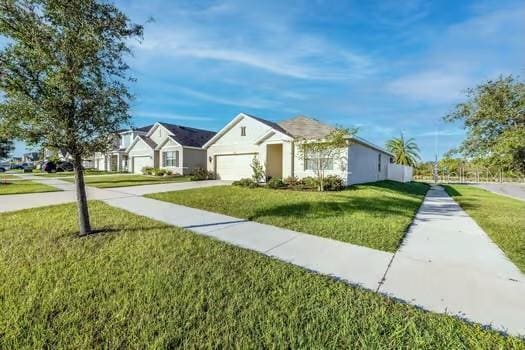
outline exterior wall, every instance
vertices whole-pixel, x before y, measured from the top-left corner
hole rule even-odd
[[[303,155],[301,154],[299,145],[294,143],[293,150],[293,168],[294,170],[293,175],[299,178],[302,178],[310,176],[315,177],[316,175],[315,171],[311,170],[306,170],[305,167]],[[348,179],[347,172],[348,155],[348,151],[346,148],[341,150],[339,156],[335,157],[333,166],[333,170],[325,170],[325,176],[332,175],[336,175],[342,177],[345,181]]]
[[[187,148],[183,148],[183,174],[190,174],[197,168],[206,168],[207,164],[207,154],[206,150],[202,149]]]
[[[282,177],[283,173],[283,159],[282,144],[267,144],[266,147],[267,147],[266,166],[265,165],[266,171],[266,175],[272,177]]]
[[[157,145],[162,143],[166,138],[166,137],[172,133],[161,125],[158,125],[155,129],[153,133],[149,136],[150,139],[154,141]]]
[[[347,184],[349,185],[383,180],[387,179],[388,171],[388,165],[390,162],[390,155],[360,144],[354,143],[349,148],[349,168]],[[378,170],[378,159],[380,153],[381,155],[381,171]]]
[[[152,149],[140,139],[138,141],[128,153],[128,171],[133,171],[132,166],[133,166],[132,161],[133,157],[146,156],[150,157],[150,161],[146,166],[153,167],[158,167],[159,161],[159,157],[158,152]]]
[[[391,180],[401,182],[408,182],[412,181],[413,169],[412,167],[392,163],[388,163],[388,179]]]
[[[106,157],[104,154],[100,153],[95,153],[94,158],[94,168],[101,171],[105,171],[106,169]]]
[[[262,123],[250,118],[243,118],[207,149],[207,156],[212,158],[212,162],[206,162],[209,171],[215,171],[215,156],[223,154],[240,154],[255,153],[259,154],[260,159],[266,159],[266,145],[255,145],[256,141],[266,134],[271,128]],[[246,136],[241,136],[241,127],[246,127]]]
[[[170,170],[174,173],[179,174],[184,174],[184,160],[185,156],[183,147],[179,144],[169,140],[159,151],[159,167]],[[173,151],[179,151],[179,166],[164,166],[164,152],[170,152]]]

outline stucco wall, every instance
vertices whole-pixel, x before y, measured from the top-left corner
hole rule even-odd
[[[313,170],[306,170],[305,167],[304,156],[300,150],[300,145],[295,143],[294,142],[293,149],[294,153],[293,158],[293,166],[294,170],[293,175],[299,178],[302,178],[310,176],[315,177],[317,173]],[[333,170],[325,170],[325,176],[332,175],[337,175],[341,177],[346,181],[347,179],[347,172],[348,152],[346,147],[340,151],[339,155],[334,158],[333,166]]]
[[[207,160],[207,151],[202,149],[186,148],[186,146],[183,150],[183,164],[184,170],[183,174],[191,174],[195,168],[206,168]]]
[[[387,154],[363,145],[355,143],[349,147],[349,164],[348,183],[349,185],[354,184],[386,180],[388,172],[388,165],[390,161],[390,156]],[[378,172],[378,155],[381,154],[381,170]]]
[[[257,145],[254,143],[271,129],[270,127],[251,118],[243,118],[222,136],[212,145],[207,150],[207,157],[211,156],[213,160],[212,162],[206,162],[209,171],[215,171],[215,155],[226,154],[236,154],[255,153],[259,154],[260,159],[266,159],[266,145],[262,146]],[[241,127],[246,127],[246,136],[241,136]]]
[[[129,161],[128,165],[131,167],[131,162],[133,157],[146,156],[150,157],[150,162],[146,165],[149,167],[159,167],[159,156],[158,151],[155,151],[148,146],[143,140],[139,139],[129,152],[128,155]],[[131,168],[130,167],[129,171],[133,170]]]

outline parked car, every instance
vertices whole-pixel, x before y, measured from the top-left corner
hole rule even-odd
[[[63,162],[59,162],[56,167],[56,172],[73,171],[74,168],[72,163],[68,161],[61,161]]]
[[[12,164],[10,168],[12,170],[23,169],[23,166],[20,164]]]
[[[0,173],[2,173],[6,171],[6,170],[7,169],[2,166],[0,166]]]
[[[47,161],[43,163],[42,162],[42,166],[41,170],[44,171],[48,173],[56,172],[57,167],[55,163],[51,161]]]

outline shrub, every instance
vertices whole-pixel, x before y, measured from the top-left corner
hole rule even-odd
[[[258,156],[254,156],[250,165],[251,168],[253,173],[252,178],[254,182],[258,183],[262,181],[263,181],[265,174],[263,165],[262,165],[257,157]]]
[[[272,177],[267,183],[267,187],[275,189],[281,188],[286,186],[283,181],[280,177]]]
[[[145,175],[153,175],[153,172],[154,168],[152,167],[143,167],[142,169],[142,173]]]
[[[258,187],[258,185],[253,179],[249,178],[243,178],[241,179],[233,182],[232,185],[236,186],[245,187],[254,188]]]
[[[286,178],[283,181],[284,184],[289,187],[297,187],[303,185],[303,181],[298,178],[295,176],[290,176]]]
[[[318,189],[319,185],[319,182],[317,178],[311,177],[306,177],[302,179],[302,183],[305,189]]]
[[[337,175],[329,175],[324,178],[324,181],[323,186],[325,191],[339,191],[344,189],[344,182],[343,178]]]
[[[195,168],[191,174],[190,180],[192,181],[196,181],[209,180],[214,179],[214,173],[205,169],[201,168]]]

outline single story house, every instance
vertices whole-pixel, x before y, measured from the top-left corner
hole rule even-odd
[[[320,140],[331,132],[333,128],[314,119],[302,116],[276,123],[243,113],[240,113],[208,141],[202,147],[207,150],[207,169],[215,172],[218,179],[229,180],[251,177],[252,171],[250,165],[253,158],[257,157],[264,166],[267,177],[280,177],[285,178],[291,176],[302,178],[308,176],[315,176],[314,165],[317,161],[301,155],[298,144],[304,140]],[[340,155],[331,161],[325,172],[326,175],[338,175],[342,177],[347,185],[384,180],[388,178],[388,166],[394,156],[387,151],[361,138],[348,136],[348,146],[342,150]]]
[[[141,173],[143,168],[148,167],[163,168],[179,174],[189,174],[196,168],[206,168],[206,151],[201,147],[216,134],[212,131],[204,130],[161,122],[157,122],[152,125],[136,129],[126,130],[119,133],[118,141],[110,152],[103,154],[95,154],[95,160],[96,168],[100,170],[115,171],[128,171],[134,173]]]

